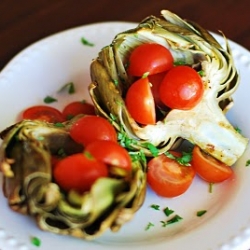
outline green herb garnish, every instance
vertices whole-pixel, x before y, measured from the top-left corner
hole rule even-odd
[[[133,152],[129,152],[130,158],[131,156],[132,161],[140,161],[145,167],[147,164],[147,160],[145,155],[143,151],[141,150],[142,151]]]
[[[160,210],[160,206],[156,204],[151,204],[153,205],[149,206],[155,210]]]
[[[185,65],[186,64],[184,60],[183,61],[181,60],[177,61],[175,61],[174,64],[176,66]]]
[[[168,216],[172,214],[173,212],[174,214],[174,210],[172,210],[167,207],[166,208],[165,207],[163,211],[166,216]]]
[[[90,42],[86,39],[83,37],[81,38],[81,42],[84,46],[85,45],[92,47],[94,46],[94,43]]]
[[[111,113],[110,116],[111,123],[115,122],[116,120],[117,122],[117,117]]]
[[[207,211],[208,210],[199,210],[201,211],[197,211],[196,215],[199,217],[203,216]]]
[[[150,229],[150,228],[154,226],[154,224],[150,222],[149,222],[146,227],[145,229],[146,231]]]
[[[203,76],[205,76],[205,71],[204,70],[200,70],[199,72],[198,70],[198,74],[202,77]]]
[[[249,158],[246,162],[245,166],[247,167],[250,166],[250,160]]]
[[[58,122],[53,124],[55,125],[53,126],[58,127],[64,127],[66,126],[62,123]]]
[[[50,104],[49,103],[57,102],[57,98],[56,100],[55,98],[50,96],[47,96],[43,99],[44,103]]]
[[[136,140],[129,138],[125,132],[119,132],[118,135],[118,140],[120,144],[124,147],[128,149],[132,149],[131,144],[135,144],[137,143]]]
[[[32,244],[35,246],[39,247],[40,245],[41,247],[41,240],[39,238],[35,237],[31,237],[31,239],[30,239]]]
[[[183,154],[179,157],[174,156],[174,155],[169,152],[166,152],[164,153],[168,158],[176,160],[179,164],[186,166],[190,166],[190,162],[192,159],[192,153],[184,152],[181,153]]]
[[[242,131],[241,130],[239,127],[235,127],[236,132],[241,134]]]
[[[58,91],[58,93],[60,92],[67,91],[69,95],[70,94],[74,94],[75,92],[75,87],[73,82],[69,82],[67,83],[61,87]]]
[[[148,143],[143,143],[144,146],[148,148],[154,157],[158,156],[159,152],[159,149],[151,143],[150,143],[146,142]]]
[[[116,86],[118,86],[119,82],[117,79],[114,79],[113,81]]]
[[[178,222],[183,219],[183,218],[178,215],[175,215],[174,217],[166,221],[161,221],[163,227],[167,227],[165,226]]]

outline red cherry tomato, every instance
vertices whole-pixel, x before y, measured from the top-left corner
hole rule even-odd
[[[160,196],[167,197],[173,197],[178,196],[184,193],[190,186],[192,182],[195,175],[195,172],[192,166],[185,166],[180,164],[175,160],[170,158],[163,154],[152,159],[148,163],[148,167],[147,178],[149,186],[151,187],[153,191]],[[176,153],[170,152],[176,156],[180,156],[181,155]]]
[[[94,141],[99,139],[102,140],[106,140],[117,141],[117,135],[116,131],[109,121],[102,117],[90,115],[87,115],[75,121],[69,131],[72,138],[74,140],[78,143],[82,144],[85,146]]]
[[[198,146],[195,146],[193,150],[192,157],[192,161],[191,163],[197,173],[201,178],[210,183],[214,183],[221,182],[228,179],[233,176],[233,171],[231,167],[219,161],[218,160],[202,151]]]
[[[132,84],[128,90],[126,96],[125,100],[126,106],[128,110],[131,115],[138,123],[145,124],[155,124],[156,120],[156,117],[154,100],[151,89],[150,84],[147,77],[145,78],[141,78]]]
[[[192,68],[188,66],[177,66],[168,71],[161,84],[159,89],[160,93],[160,98],[163,103],[167,106],[172,109],[178,109],[185,110],[190,109],[197,105],[197,104],[201,99],[203,95],[204,89],[203,83],[201,78],[197,72]]]
[[[97,140],[91,143],[90,143],[86,146],[85,151],[89,152],[92,155],[98,160],[102,161],[107,164],[107,165],[120,167],[126,170],[131,171],[132,167],[131,159],[127,151],[119,144],[113,141],[101,140]]]
[[[63,111],[62,112],[63,115],[65,120],[69,120],[75,116],[80,114],[91,115],[95,115],[95,110],[93,105],[89,103],[85,102],[84,102],[77,101],[70,103],[64,107]]]
[[[147,43],[137,46],[132,52],[129,59],[128,73],[131,75],[140,77],[144,74],[148,72],[150,74],[154,74],[166,71],[173,67],[173,57],[169,50],[163,46],[159,44],[151,43]]]
[[[150,82],[152,86],[151,85],[151,89],[154,99],[155,105],[160,108],[163,109],[167,108],[166,107],[161,100],[160,97],[159,91],[160,85],[166,74],[166,72],[164,72],[160,73],[151,75],[148,76],[149,82]]]
[[[33,106],[23,111],[22,118],[24,119],[39,120],[48,122],[53,123],[61,122],[65,121],[65,120],[61,112],[55,108],[48,106],[42,105],[38,105],[40,106]]]
[[[108,177],[108,171],[107,166],[103,163],[88,155],[83,153],[79,153],[67,157],[59,161],[54,168],[53,172],[55,181],[63,190],[67,191],[74,190],[80,193],[90,190],[91,187],[96,180],[101,177]]]

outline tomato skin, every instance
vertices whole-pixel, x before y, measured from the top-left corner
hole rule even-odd
[[[85,151],[87,151],[88,152],[98,160],[103,162],[108,165],[115,166],[122,168],[128,171],[132,170],[132,164],[131,159],[126,149],[124,148],[119,144],[113,141],[101,140],[96,140],[86,146]]]
[[[156,120],[156,116],[154,100],[151,89],[150,84],[147,77],[145,78],[141,78],[132,84],[128,90],[125,99],[125,103],[128,110],[131,115],[134,119],[136,121],[139,123],[147,125],[148,124],[155,124]]]
[[[159,91],[161,83],[163,80],[166,74],[166,72],[161,72],[161,73],[150,75],[149,74],[148,79],[152,86],[151,85],[151,89],[154,99],[155,105],[160,108],[162,109],[166,109],[166,107],[163,103],[160,98],[160,94]]]
[[[158,195],[164,197],[169,197],[169,198],[178,196],[184,193],[190,186],[195,176],[195,172],[192,166],[185,166],[181,165],[173,159],[168,158],[166,155],[162,154],[152,159],[148,163],[148,168],[147,177],[148,183],[152,190]],[[180,155],[176,153],[170,152],[176,156]]]
[[[80,114],[91,115],[95,115],[95,109],[93,105],[89,103],[85,102],[77,101],[73,102],[72,102],[65,106],[62,112],[63,115],[65,120],[69,120],[75,116]]]
[[[168,71],[161,84],[159,89],[161,101],[167,106],[172,109],[176,109],[187,110],[192,108],[196,106],[201,99],[203,95],[204,91],[204,86],[201,78],[197,72],[192,68],[188,66],[177,66]]]
[[[55,108],[49,106],[43,105],[36,105],[38,106],[33,106],[28,108],[23,111],[22,116],[23,119],[38,120],[39,120],[52,123],[62,122],[66,121],[65,120],[61,112]]]
[[[128,73],[133,76],[138,76],[140,77],[147,72],[149,72],[149,74],[154,74],[166,71],[173,67],[173,57],[169,50],[163,46],[159,44],[153,43],[147,43],[140,45],[133,50],[130,56],[129,60]]]
[[[107,166],[103,163],[93,158],[89,157],[82,153],[78,153],[67,157],[59,161],[55,166],[53,172],[54,178],[56,183],[65,191],[75,190],[80,193],[87,191],[89,191],[91,187],[96,180],[101,177],[108,177],[108,170]]]
[[[86,146],[90,143],[94,141],[99,139],[102,140],[106,140],[117,141],[117,135],[116,131],[109,121],[104,118],[99,116],[87,115],[75,121],[72,125],[69,131],[70,135],[76,142]]]
[[[216,183],[224,181],[228,179],[234,175],[233,171],[231,167],[219,161],[213,157],[203,152],[202,151],[198,146],[195,146],[192,153],[192,161],[191,163],[197,173],[201,178],[210,183]]]

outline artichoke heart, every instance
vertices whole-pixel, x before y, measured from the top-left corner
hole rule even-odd
[[[232,95],[236,90],[239,84],[239,76],[234,64],[228,41],[225,37],[225,48],[223,48],[210,33],[195,23],[184,20],[167,10],[161,12],[163,18],[158,18],[154,16],[149,16],[133,29],[117,34],[110,45],[103,48],[91,65],[91,83],[88,88],[93,102],[100,115],[112,120],[113,124],[119,132],[125,133],[130,142],[130,148],[141,150],[148,156],[153,156],[147,145],[152,144],[159,149],[159,154],[174,148],[178,141],[186,140],[198,146],[203,150],[228,165],[233,165],[246,149],[248,140],[238,133],[224,115],[233,105]],[[175,64],[183,64],[193,66],[198,65],[204,73],[201,77],[204,84],[204,93],[200,102],[193,108],[189,110],[183,110],[173,109],[165,113],[163,118],[158,120],[155,125],[140,125],[132,118],[125,105],[124,98],[128,89],[135,79],[127,74],[126,67],[130,54],[135,47],[144,43],[158,43],[168,48],[173,56]]]
[[[84,239],[91,240],[101,235],[108,229],[116,232],[123,224],[132,219],[134,214],[142,206],[146,192],[146,186],[145,167],[143,162],[139,161],[133,161],[131,175],[125,176],[117,171],[116,176],[97,179],[92,185],[90,190],[82,194],[80,194],[73,190],[65,193],[53,180],[51,158],[63,150],[65,155],[70,155],[76,153],[83,152],[83,147],[72,140],[69,134],[69,129],[73,121],[64,123],[59,127],[54,124],[38,121],[24,120],[7,128],[0,133],[0,137],[3,139],[0,149],[0,169],[3,174],[3,192],[8,201],[9,207],[15,211],[33,216],[36,220],[39,227],[43,230],[59,234],[68,235]]]

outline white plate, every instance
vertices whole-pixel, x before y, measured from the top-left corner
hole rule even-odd
[[[89,249],[101,250],[110,249],[150,249],[159,250],[168,249],[213,250],[246,249],[250,248],[250,168],[244,165],[249,156],[249,148],[247,151],[234,167],[236,175],[235,179],[213,187],[213,192],[209,193],[209,187],[197,177],[188,192],[181,196],[173,199],[159,198],[149,190],[148,191],[145,203],[132,221],[128,223],[117,233],[108,232],[96,241],[89,242],[65,236],[56,235],[41,231],[30,217],[21,215],[11,211],[8,207],[6,199],[0,191],[0,250],[15,249],[21,250],[38,249],[30,243],[30,237],[35,236],[41,239],[40,250],[55,249],[67,250],[72,249],[76,250]],[[52,95],[59,100],[54,106],[61,109],[68,102],[74,100],[89,99],[86,86],[90,83],[89,68],[91,60],[96,57],[102,47],[109,44],[117,33],[135,27],[135,23],[115,22],[107,22],[78,27],[52,36],[37,42],[20,53],[4,68],[0,75],[0,131],[15,122],[18,114],[27,107],[43,103],[43,98],[48,95]],[[245,136],[250,137],[250,115],[246,104],[249,99],[250,53],[242,47],[230,41],[236,64],[241,74],[241,84],[234,97],[235,105],[228,115],[230,121],[236,126],[240,127]],[[160,220],[167,220],[162,211],[157,211],[149,207],[153,204],[158,204],[162,208],[168,207],[184,219],[166,227],[162,227]],[[77,91],[74,95],[64,95],[56,93],[59,88],[66,83],[71,81],[75,83]],[[83,45],[80,41],[82,37],[93,43],[93,47]],[[196,217],[196,212],[200,210],[208,210],[203,217]],[[145,228],[150,221],[155,226],[146,231]],[[223,44],[223,39],[216,34],[218,40]]]

